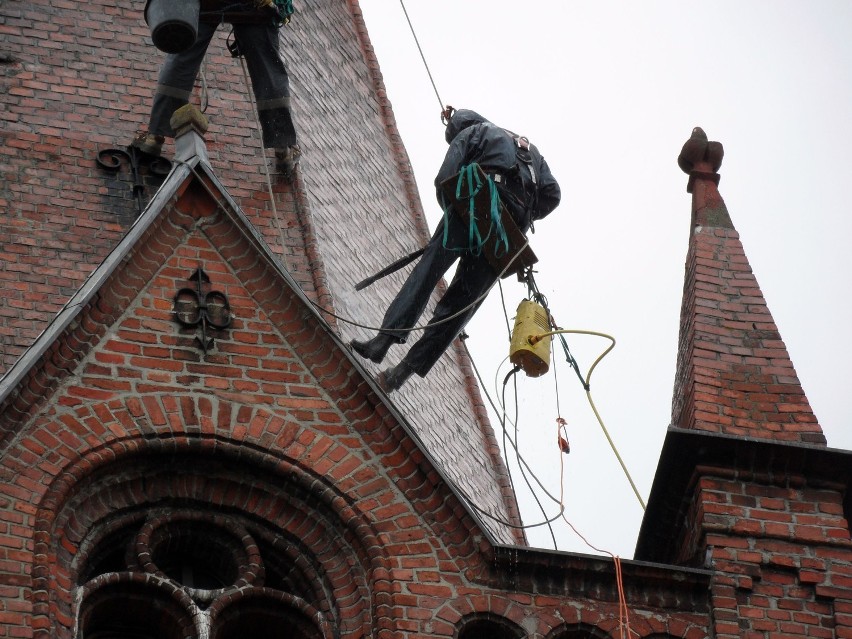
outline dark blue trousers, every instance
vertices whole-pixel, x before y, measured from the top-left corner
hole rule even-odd
[[[246,61],[258,110],[262,131],[264,148],[283,148],[296,144],[296,131],[291,117],[289,83],[287,72],[279,53],[279,30],[271,24],[234,24],[234,34]],[[150,118],[149,133],[173,137],[174,133],[169,121],[175,110],[188,103],[207,48],[216,31],[217,25],[200,22],[196,41],[187,51],[168,55],[161,69]]]
[[[468,231],[455,214],[451,216],[447,243],[448,249],[443,246],[444,220],[440,223],[424,252],[401,289],[389,307],[383,320],[381,333],[392,334],[401,343],[407,340],[409,332],[392,330],[413,327],[418,321],[425,309],[432,291],[452,264],[459,259],[455,274],[446,292],[437,305],[430,324],[435,324],[465,309],[461,314],[450,320],[424,330],[402,361],[421,377],[425,376],[479,308],[483,300],[473,304],[474,300],[485,294],[497,279],[497,275],[484,257],[475,254],[469,250],[451,250],[451,248],[468,246]]]

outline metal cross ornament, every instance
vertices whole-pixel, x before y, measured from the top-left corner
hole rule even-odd
[[[213,347],[214,341],[213,337],[208,337],[208,326],[221,331],[229,326],[232,319],[229,302],[224,293],[214,290],[209,290],[210,279],[200,266],[188,280],[195,283],[195,288],[180,288],[174,298],[174,311],[175,319],[184,327],[201,327],[200,335],[195,335],[205,353]]]

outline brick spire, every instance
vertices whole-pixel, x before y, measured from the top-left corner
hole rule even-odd
[[[687,191],[692,194],[692,229],[686,263],[677,367],[673,400],[672,423],[673,427],[792,442],[825,444],[825,438],[803,391],[788,353],[768,308],[718,188],[723,149],[721,143],[709,141],[702,129],[696,127],[678,157],[678,164],[689,176]]]

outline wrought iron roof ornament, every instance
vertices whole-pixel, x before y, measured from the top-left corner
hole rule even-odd
[[[183,327],[201,327],[200,334],[195,336],[205,354],[213,347],[214,341],[213,337],[208,337],[208,326],[221,331],[231,325],[232,317],[228,300],[226,294],[209,288],[210,279],[200,266],[188,279],[195,283],[195,288],[180,288],[174,298],[174,311],[175,318]]]
[[[160,156],[154,156],[146,153],[131,145],[124,148],[110,148],[99,150],[96,160],[99,166],[103,169],[113,174],[118,173],[122,166],[122,161],[126,161],[130,167],[132,182],[132,194],[137,203],[138,214],[141,214],[144,208],[142,198],[145,190],[145,186],[140,169],[145,165],[151,174],[161,177],[168,175],[172,168],[171,161]]]

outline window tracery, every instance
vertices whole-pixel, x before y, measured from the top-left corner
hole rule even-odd
[[[175,507],[118,516],[90,535],[88,560],[79,573],[80,602],[77,629],[78,639],[197,639],[203,636],[213,639],[236,639],[247,635],[260,639],[294,638],[299,639],[324,639],[326,623],[322,614],[300,595],[315,596],[302,586],[296,594],[285,589],[310,582],[285,554],[279,553],[267,542],[262,553],[249,524],[237,515],[224,515],[198,509]]]

